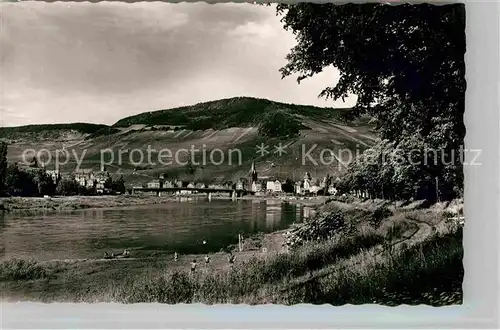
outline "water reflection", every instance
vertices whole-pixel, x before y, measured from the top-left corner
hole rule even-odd
[[[281,201],[273,200],[266,200],[266,224],[268,228],[274,228],[276,223],[281,219]]]
[[[303,216],[302,216],[304,219],[314,217],[315,213],[316,215],[316,210],[310,207],[306,206],[304,206],[303,209]]]
[[[291,223],[301,221],[305,214],[310,215],[311,211],[281,201],[271,200],[213,200],[209,202],[205,199],[193,199],[188,202],[171,202],[162,204],[110,209],[82,210],[67,212],[52,212],[27,214],[11,213],[0,218],[2,257],[20,256],[25,257],[34,257],[41,260],[65,258],[90,258],[103,255],[104,251],[130,249],[150,252],[161,251],[177,251],[181,253],[192,253],[215,252],[228,245],[237,243],[237,234],[243,232],[246,237],[258,232],[268,232],[288,227]],[[200,244],[205,239],[208,244]]]

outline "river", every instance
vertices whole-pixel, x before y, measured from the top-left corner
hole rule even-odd
[[[0,259],[17,258],[31,258],[38,260],[100,258],[104,252],[120,252],[127,248],[136,255],[148,255],[176,251],[180,253],[200,253],[217,252],[231,244],[237,244],[239,232],[246,237],[259,232],[265,233],[287,228],[291,224],[313,215],[314,210],[308,207],[274,200],[214,200],[210,201],[193,198],[187,198],[183,200],[151,205],[144,205],[131,207],[50,212],[6,213],[0,217]]]

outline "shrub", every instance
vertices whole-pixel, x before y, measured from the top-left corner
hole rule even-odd
[[[259,129],[259,133],[267,137],[281,137],[288,136],[290,137],[298,135],[300,130],[303,126],[292,116],[284,112],[280,111],[269,112],[265,117]]]
[[[325,215],[317,215],[311,219],[307,219],[302,223],[294,225],[291,230],[286,233],[285,236],[287,244],[292,247],[296,247],[301,245],[305,242],[312,241],[318,241],[327,239],[331,237],[336,233],[340,232],[345,227],[345,220],[342,211],[337,210]]]
[[[35,279],[44,278],[48,276],[46,269],[39,264],[35,261],[31,260],[19,259],[13,259],[1,262],[0,264],[0,281],[12,281],[31,280]]]
[[[386,205],[377,208],[373,213],[370,220],[370,225],[377,227],[379,226],[382,220],[392,215],[393,214]]]

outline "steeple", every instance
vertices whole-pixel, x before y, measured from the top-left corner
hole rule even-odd
[[[251,182],[256,182],[258,177],[255,167],[255,165],[254,161],[252,161],[251,170],[250,168],[251,178]]]

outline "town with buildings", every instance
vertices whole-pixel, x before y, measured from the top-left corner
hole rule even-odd
[[[62,179],[66,179],[68,181],[74,181],[74,187],[79,188],[79,191],[84,191],[88,194],[96,194],[100,195],[105,194],[109,194],[113,192],[111,188],[111,175],[102,164],[100,170],[96,171],[92,169],[78,169],[64,176],[59,169],[49,170],[45,168],[45,164],[42,162],[39,167],[35,159],[29,167],[41,169],[44,174],[51,180],[55,187],[60,183]]]
[[[302,180],[296,181],[275,177],[259,176],[253,161],[247,176],[239,178],[236,182],[229,181],[211,182],[181,180],[177,178],[169,178],[164,174],[160,174],[157,179],[152,180],[143,185],[129,185],[129,189],[125,189],[125,183],[121,177],[123,189],[117,189],[113,184],[111,173],[103,166],[97,171],[90,168],[77,169],[67,174],[62,174],[59,169],[48,170],[42,162],[39,167],[35,161],[29,168],[39,168],[54,185],[59,187],[62,180],[72,182],[71,186],[75,189],[75,193],[84,195],[93,194],[101,195],[106,194],[127,193],[131,194],[139,191],[152,192],[163,190],[178,195],[189,195],[206,190],[223,191],[239,191],[239,195],[272,196],[284,195],[313,196],[336,195],[338,191],[336,186],[340,179],[328,175],[321,178],[313,178],[309,172],[304,172]],[[56,188],[55,194],[62,194]]]
[[[304,173],[303,179],[295,182],[289,179],[282,179],[275,177],[259,177],[255,167],[255,163],[252,163],[248,176],[239,178],[236,182],[227,181],[222,183],[207,183],[196,181],[184,181],[176,179],[168,179],[162,174],[156,179],[149,182],[144,186],[134,186],[135,189],[144,189],[151,190],[169,188],[179,188],[174,191],[175,194],[185,195],[194,193],[198,189],[205,189],[203,188],[213,189],[243,191],[248,192],[256,196],[282,195],[289,194],[302,196],[317,195],[337,195],[337,189],[335,185],[340,179],[338,177],[334,179],[329,176],[321,178],[312,178],[309,172]],[[186,188],[184,191],[180,188]]]

